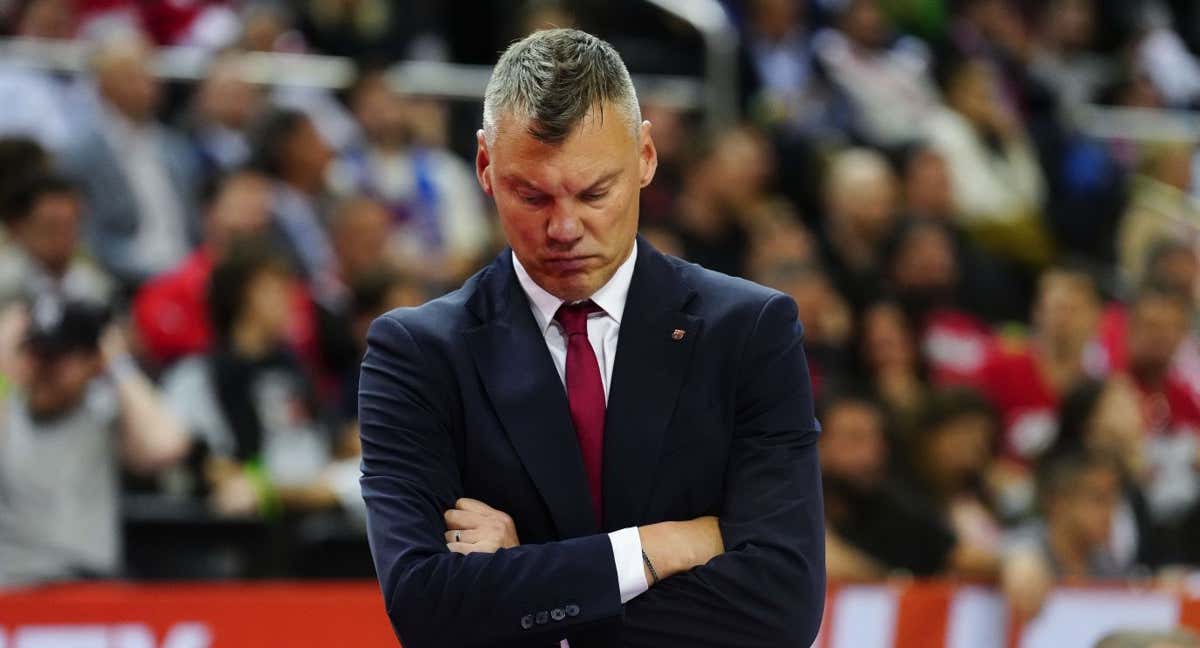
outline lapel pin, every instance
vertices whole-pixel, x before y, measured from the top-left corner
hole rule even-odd
[[[685,331],[682,329],[674,329],[671,335],[671,339],[675,341],[679,341],[683,339],[685,335]]]

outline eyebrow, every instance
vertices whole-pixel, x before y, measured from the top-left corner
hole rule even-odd
[[[510,175],[502,178],[502,182],[515,189],[528,189],[542,193],[547,193],[539,187],[528,180],[516,175]],[[606,173],[579,193],[583,193],[594,191],[615,180],[620,174],[622,170],[614,170]]]
[[[620,175],[621,170],[614,170],[607,173],[579,193],[585,193],[595,191],[600,188],[616,179],[616,177]]]

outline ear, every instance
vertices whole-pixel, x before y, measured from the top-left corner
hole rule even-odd
[[[657,151],[650,133],[652,124],[648,121],[643,121],[639,130],[639,169],[640,187],[646,187],[654,179],[658,164]]]
[[[484,193],[490,196],[494,196],[494,192],[490,170],[490,156],[484,131],[483,129],[479,129],[476,134],[477,138],[477,145],[476,168],[477,178]]]

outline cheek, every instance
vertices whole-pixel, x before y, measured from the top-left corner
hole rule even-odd
[[[545,229],[544,223],[545,219],[538,214],[527,209],[518,201],[512,200],[498,200],[499,221],[502,229],[511,245],[536,245],[544,235]]]

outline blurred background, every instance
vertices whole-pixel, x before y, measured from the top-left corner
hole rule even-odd
[[[373,578],[357,481],[356,374],[370,320],[392,307],[417,305],[456,286],[503,248],[492,209],[473,176],[474,141],[490,66],[508,43],[537,28],[574,25],[611,41],[631,70],[660,155],[659,175],[642,194],[641,231],[660,250],[788,292],[799,304],[820,412],[831,593],[852,583],[967,583],[987,586],[999,618],[1023,624],[1040,618],[1057,585],[1122,587],[1188,600],[1200,594],[1200,117],[1200,3],[1180,0],[0,0],[0,423],[0,589],[117,578],[142,582]],[[1171,638],[1117,637],[1108,646],[1200,646],[1184,633]],[[1200,625],[1195,612],[1178,614],[1152,626]]]

